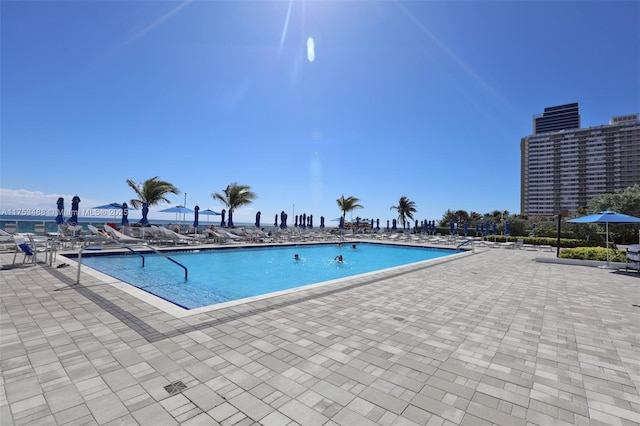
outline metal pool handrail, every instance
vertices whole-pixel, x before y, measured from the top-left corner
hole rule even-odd
[[[456,249],[460,249],[463,246],[469,243],[471,243],[472,247],[472,249],[475,253],[475,247],[474,240],[472,239],[467,239],[457,246]]]
[[[165,258],[184,269],[185,275],[185,282],[188,278],[188,271],[187,267],[149,245],[144,244],[140,244],[137,246],[142,246],[149,249]],[[78,260],[77,258],[78,265],[76,281],[76,284],[79,284],[80,280],[80,276],[82,261],[82,253],[85,249],[96,250],[101,250],[101,248],[91,247],[81,247],[78,253]],[[146,266],[145,265],[145,259],[143,255],[130,247],[129,245],[118,244],[119,247],[124,248],[130,251],[135,254],[139,255],[142,259],[142,267]]]

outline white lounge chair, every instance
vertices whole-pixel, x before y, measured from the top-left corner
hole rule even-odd
[[[105,232],[114,239],[119,242],[126,243],[147,243],[144,240],[128,236],[118,231],[106,223],[103,228]]]
[[[18,253],[24,253],[23,261],[23,265],[28,259],[30,263],[36,264],[36,251],[28,244],[26,240],[23,236],[15,235],[13,238],[15,246],[15,252],[12,265],[15,265]]]
[[[161,231],[164,237],[169,241],[175,244],[193,244],[198,242],[194,238],[181,234],[164,227],[158,227],[157,229]]]

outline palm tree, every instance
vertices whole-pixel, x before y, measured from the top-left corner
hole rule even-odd
[[[245,205],[249,205],[258,196],[253,192],[251,191],[251,187],[246,185],[240,185],[234,182],[228,185],[222,193],[216,192],[212,193],[213,199],[221,202],[228,210],[230,214],[237,208]]]
[[[138,198],[136,199],[131,199],[130,202],[133,208],[138,209],[143,203],[147,203],[149,206],[158,204],[163,201],[169,203],[169,200],[165,197],[169,194],[179,194],[180,192],[174,185],[168,182],[160,180],[158,176],[156,176],[145,181],[139,184],[130,179],[126,180],[127,184],[134,190]]]
[[[414,201],[409,200],[406,196],[402,196],[399,201],[398,205],[389,207],[392,210],[397,210],[398,214],[398,218],[404,229],[407,219],[415,220],[413,214],[417,212],[416,206]]]
[[[358,204],[361,200],[355,197],[351,196],[345,198],[343,194],[341,197],[336,200],[337,203],[340,209],[343,212],[342,217],[344,221],[346,213],[358,208],[364,208],[362,205]]]

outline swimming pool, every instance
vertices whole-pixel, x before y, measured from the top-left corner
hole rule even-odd
[[[176,251],[169,253],[170,257],[189,269],[189,277],[185,282],[183,269],[159,255],[145,253],[145,267],[141,266],[141,258],[131,254],[83,256],[82,264],[125,282],[186,309],[192,309],[289,289],[455,254],[461,251],[456,250],[360,243],[354,248],[350,243],[342,246],[331,244],[319,244],[294,246],[229,248],[197,251]],[[337,255],[342,255],[343,263],[336,260]],[[293,258],[298,253],[299,260]]]

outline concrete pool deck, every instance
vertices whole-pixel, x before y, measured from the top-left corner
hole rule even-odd
[[[42,264],[0,270],[2,313],[0,319],[0,366],[2,373],[0,424],[278,425],[492,425],[640,425],[640,306],[640,274],[589,267],[536,262],[535,257],[553,257],[556,253],[484,248],[460,259],[401,270],[388,271],[191,315],[178,317],[84,271],[80,285],[75,285],[76,268],[54,268]],[[0,265],[11,264],[13,253],[0,255]]]

